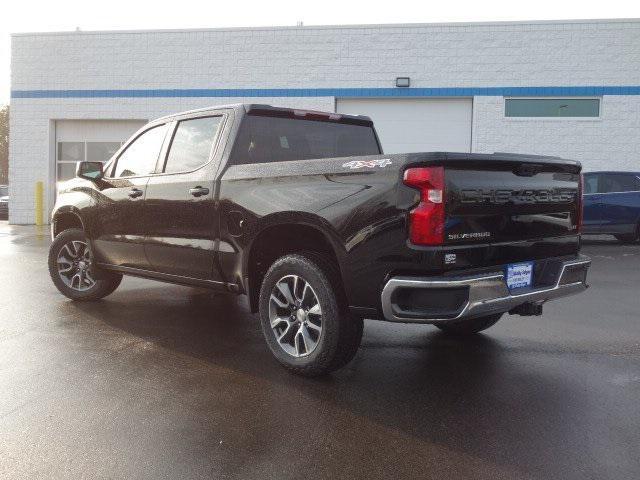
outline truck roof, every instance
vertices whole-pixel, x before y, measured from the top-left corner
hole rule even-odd
[[[304,116],[321,117],[325,117],[330,121],[343,121],[347,120],[348,123],[368,124],[373,125],[371,118],[363,115],[354,115],[322,111],[303,109],[276,106],[265,104],[241,103],[217,105],[170,114],[156,119],[153,121],[164,120],[180,116],[217,110],[225,108],[228,109],[243,110],[247,113],[258,112],[275,116],[306,117]]]

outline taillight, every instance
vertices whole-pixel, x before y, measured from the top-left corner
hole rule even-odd
[[[576,222],[576,229],[577,233],[581,233],[582,229],[583,219],[583,200],[584,182],[584,178],[582,174],[580,174],[579,179],[578,198]]]
[[[412,243],[418,245],[440,245],[444,243],[445,216],[445,190],[444,167],[419,167],[407,169],[404,173],[404,184],[420,191],[420,204],[409,213],[409,238]]]

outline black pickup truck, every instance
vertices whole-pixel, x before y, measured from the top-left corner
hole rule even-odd
[[[265,338],[275,357],[290,370],[303,375],[319,375],[341,368],[353,358],[361,340],[364,318],[395,322],[432,324],[450,334],[478,333],[496,323],[503,314],[540,315],[545,301],[584,291],[589,259],[579,254],[582,207],[580,163],[559,158],[510,154],[424,153],[384,155],[371,120],[365,117],[253,105],[232,105],[176,114],[150,122],[127,141],[108,163],[79,162],[75,178],[61,185],[52,217],[52,242],[49,258],[50,274],[57,289],[73,300],[96,300],[115,291],[124,274],[248,295],[251,311],[259,313]]]

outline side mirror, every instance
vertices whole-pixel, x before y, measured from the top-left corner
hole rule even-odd
[[[104,175],[102,162],[92,161],[82,161],[78,163],[76,169],[76,175],[77,177],[93,181],[100,179]]]

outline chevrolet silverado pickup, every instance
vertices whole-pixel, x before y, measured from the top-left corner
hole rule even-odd
[[[52,216],[52,241],[48,263],[52,280],[61,293],[74,300],[97,300],[115,291],[124,274],[248,295],[251,312],[258,312],[267,345],[277,360],[294,373],[310,376],[329,373],[349,363],[360,345],[364,318],[394,322],[432,324],[448,334],[473,334],[493,326],[503,314],[541,315],[544,302],[584,291],[590,260],[579,253],[582,216],[581,164],[560,158],[505,153],[483,154],[434,152],[384,155],[372,122],[368,117],[244,104],[186,112],[154,120],[135,133],[107,163],[79,162],[75,178],[61,185]]]

